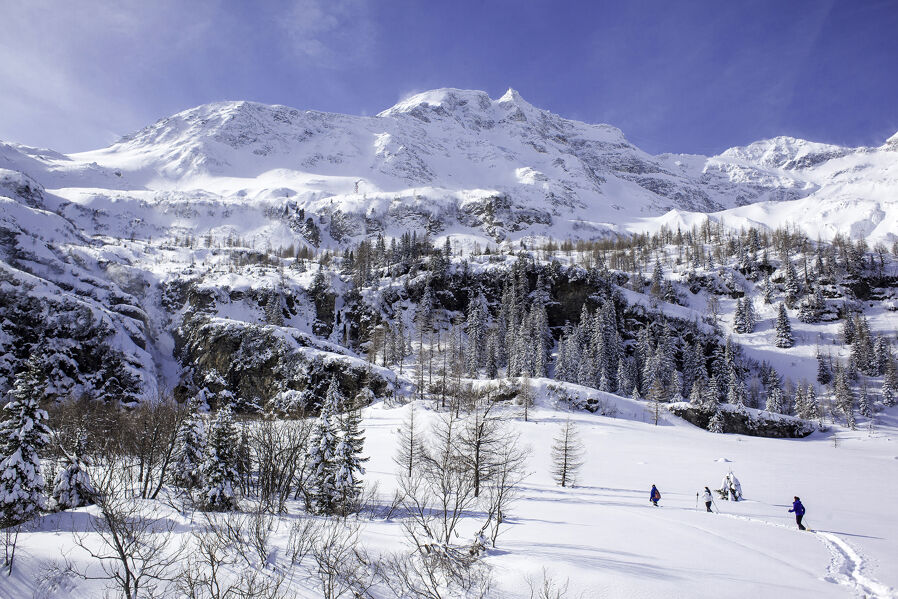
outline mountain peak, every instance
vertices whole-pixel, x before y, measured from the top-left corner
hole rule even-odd
[[[453,88],[440,88],[432,90],[416,93],[402,100],[390,108],[382,112],[377,116],[395,116],[401,114],[410,113],[414,114],[423,110],[452,111],[464,107],[474,107],[481,110],[486,110],[492,105],[492,101],[485,92],[477,90],[465,90]]]

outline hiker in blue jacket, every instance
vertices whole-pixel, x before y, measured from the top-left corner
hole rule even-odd
[[[795,512],[796,521],[798,526],[800,530],[806,530],[805,526],[802,523],[802,518],[805,513],[805,509],[798,496],[794,496],[793,508],[788,511],[791,513]]]
[[[654,506],[658,507],[658,502],[662,496],[654,484],[653,483],[650,495],[650,500]]]

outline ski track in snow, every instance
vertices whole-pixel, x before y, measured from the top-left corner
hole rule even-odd
[[[862,571],[864,564],[864,559],[850,544],[834,534],[825,532],[820,532],[809,529],[809,532],[819,538],[831,555],[831,560],[823,580],[851,588],[858,597],[881,599],[895,599],[898,595],[890,587],[866,575]],[[749,521],[782,528],[792,528],[776,523],[750,517],[731,514],[725,514],[718,511],[718,515],[736,519]]]

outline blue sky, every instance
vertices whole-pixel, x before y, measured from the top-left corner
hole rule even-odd
[[[533,104],[569,118],[614,124],[646,151],[710,153],[779,134],[848,145],[878,145],[898,130],[898,2],[891,0],[842,2],[822,0],[738,1],[560,1],[294,0],[93,1],[0,0],[4,34],[0,38],[0,139],[68,151],[97,148],[171,113],[213,100],[243,99],[352,114],[375,114],[413,92],[439,87],[482,89],[495,98],[512,86]]]

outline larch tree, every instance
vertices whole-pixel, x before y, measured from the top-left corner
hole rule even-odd
[[[557,484],[563,487],[573,486],[576,482],[578,473],[584,462],[584,453],[585,449],[580,439],[575,423],[568,416],[554,440],[551,450],[553,477]]]

